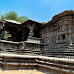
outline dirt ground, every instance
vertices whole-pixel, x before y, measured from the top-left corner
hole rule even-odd
[[[3,71],[0,69],[0,74],[46,74],[41,72],[40,72],[36,70],[15,70]]]

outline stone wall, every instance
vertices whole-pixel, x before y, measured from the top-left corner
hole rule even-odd
[[[68,40],[68,39],[71,40],[67,42],[70,42],[72,40],[71,36],[72,35],[74,34],[70,32],[74,29],[70,28],[72,27],[72,16],[65,16],[61,18],[57,21],[50,24],[49,22],[44,25],[43,26],[40,32],[41,36],[44,41],[44,43],[54,43],[55,45],[58,39],[59,41],[62,40],[63,42],[64,39]],[[65,37],[64,38],[64,36],[65,36]],[[50,42],[48,42],[48,41],[49,41]],[[71,38],[71,39],[70,39],[70,38]]]

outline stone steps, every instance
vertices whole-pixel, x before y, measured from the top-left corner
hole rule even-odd
[[[51,73],[56,74],[74,74],[74,60],[73,59],[69,59],[61,58],[62,59],[58,58],[49,57],[39,56],[25,56],[23,55],[9,54],[4,55],[6,54],[2,55],[4,54],[1,55],[0,53],[0,67],[4,70],[16,70],[14,69],[18,70],[19,68],[19,70],[30,69],[36,69],[45,71],[49,71],[48,74],[50,73],[53,74]]]

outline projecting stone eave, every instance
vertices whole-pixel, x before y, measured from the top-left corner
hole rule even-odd
[[[22,24],[14,20],[10,20],[4,19],[5,20],[1,20],[6,23],[10,23],[20,25]]]

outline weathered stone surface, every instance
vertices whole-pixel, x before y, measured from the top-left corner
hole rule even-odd
[[[23,70],[30,69],[31,70],[36,69],[40,71],[47,72],[46,74],[48,73],[49,74],[49,73],[52,74],[74,74],[74,59],[69,59],[59,58],[61,59],[57,58],[50,57],[40,56],[35,56],[23,55],[9,54],[1,53],[0,56],[0,62],[1,66],[0,64],[1,69],[6,70]]]
[[[52,18],[52,20],[46,23],[42,24],[42,26],[40,32],[42,38],[44,43],[43,46],[43,50],[42,48],[43,55],[50,56],[55,56],[60,57],[58,56],[62,57],[65,56],[63,57],[72,56],[70,57],[74,58],[74,52],[73,54],[74,50],[74,45],[73,47],[74,43],[74,31],[73,26],[74,28],[74,21],[73,23],[74,19],[74,12],[72,11],[65,11],[61,13],[60,13]]]

